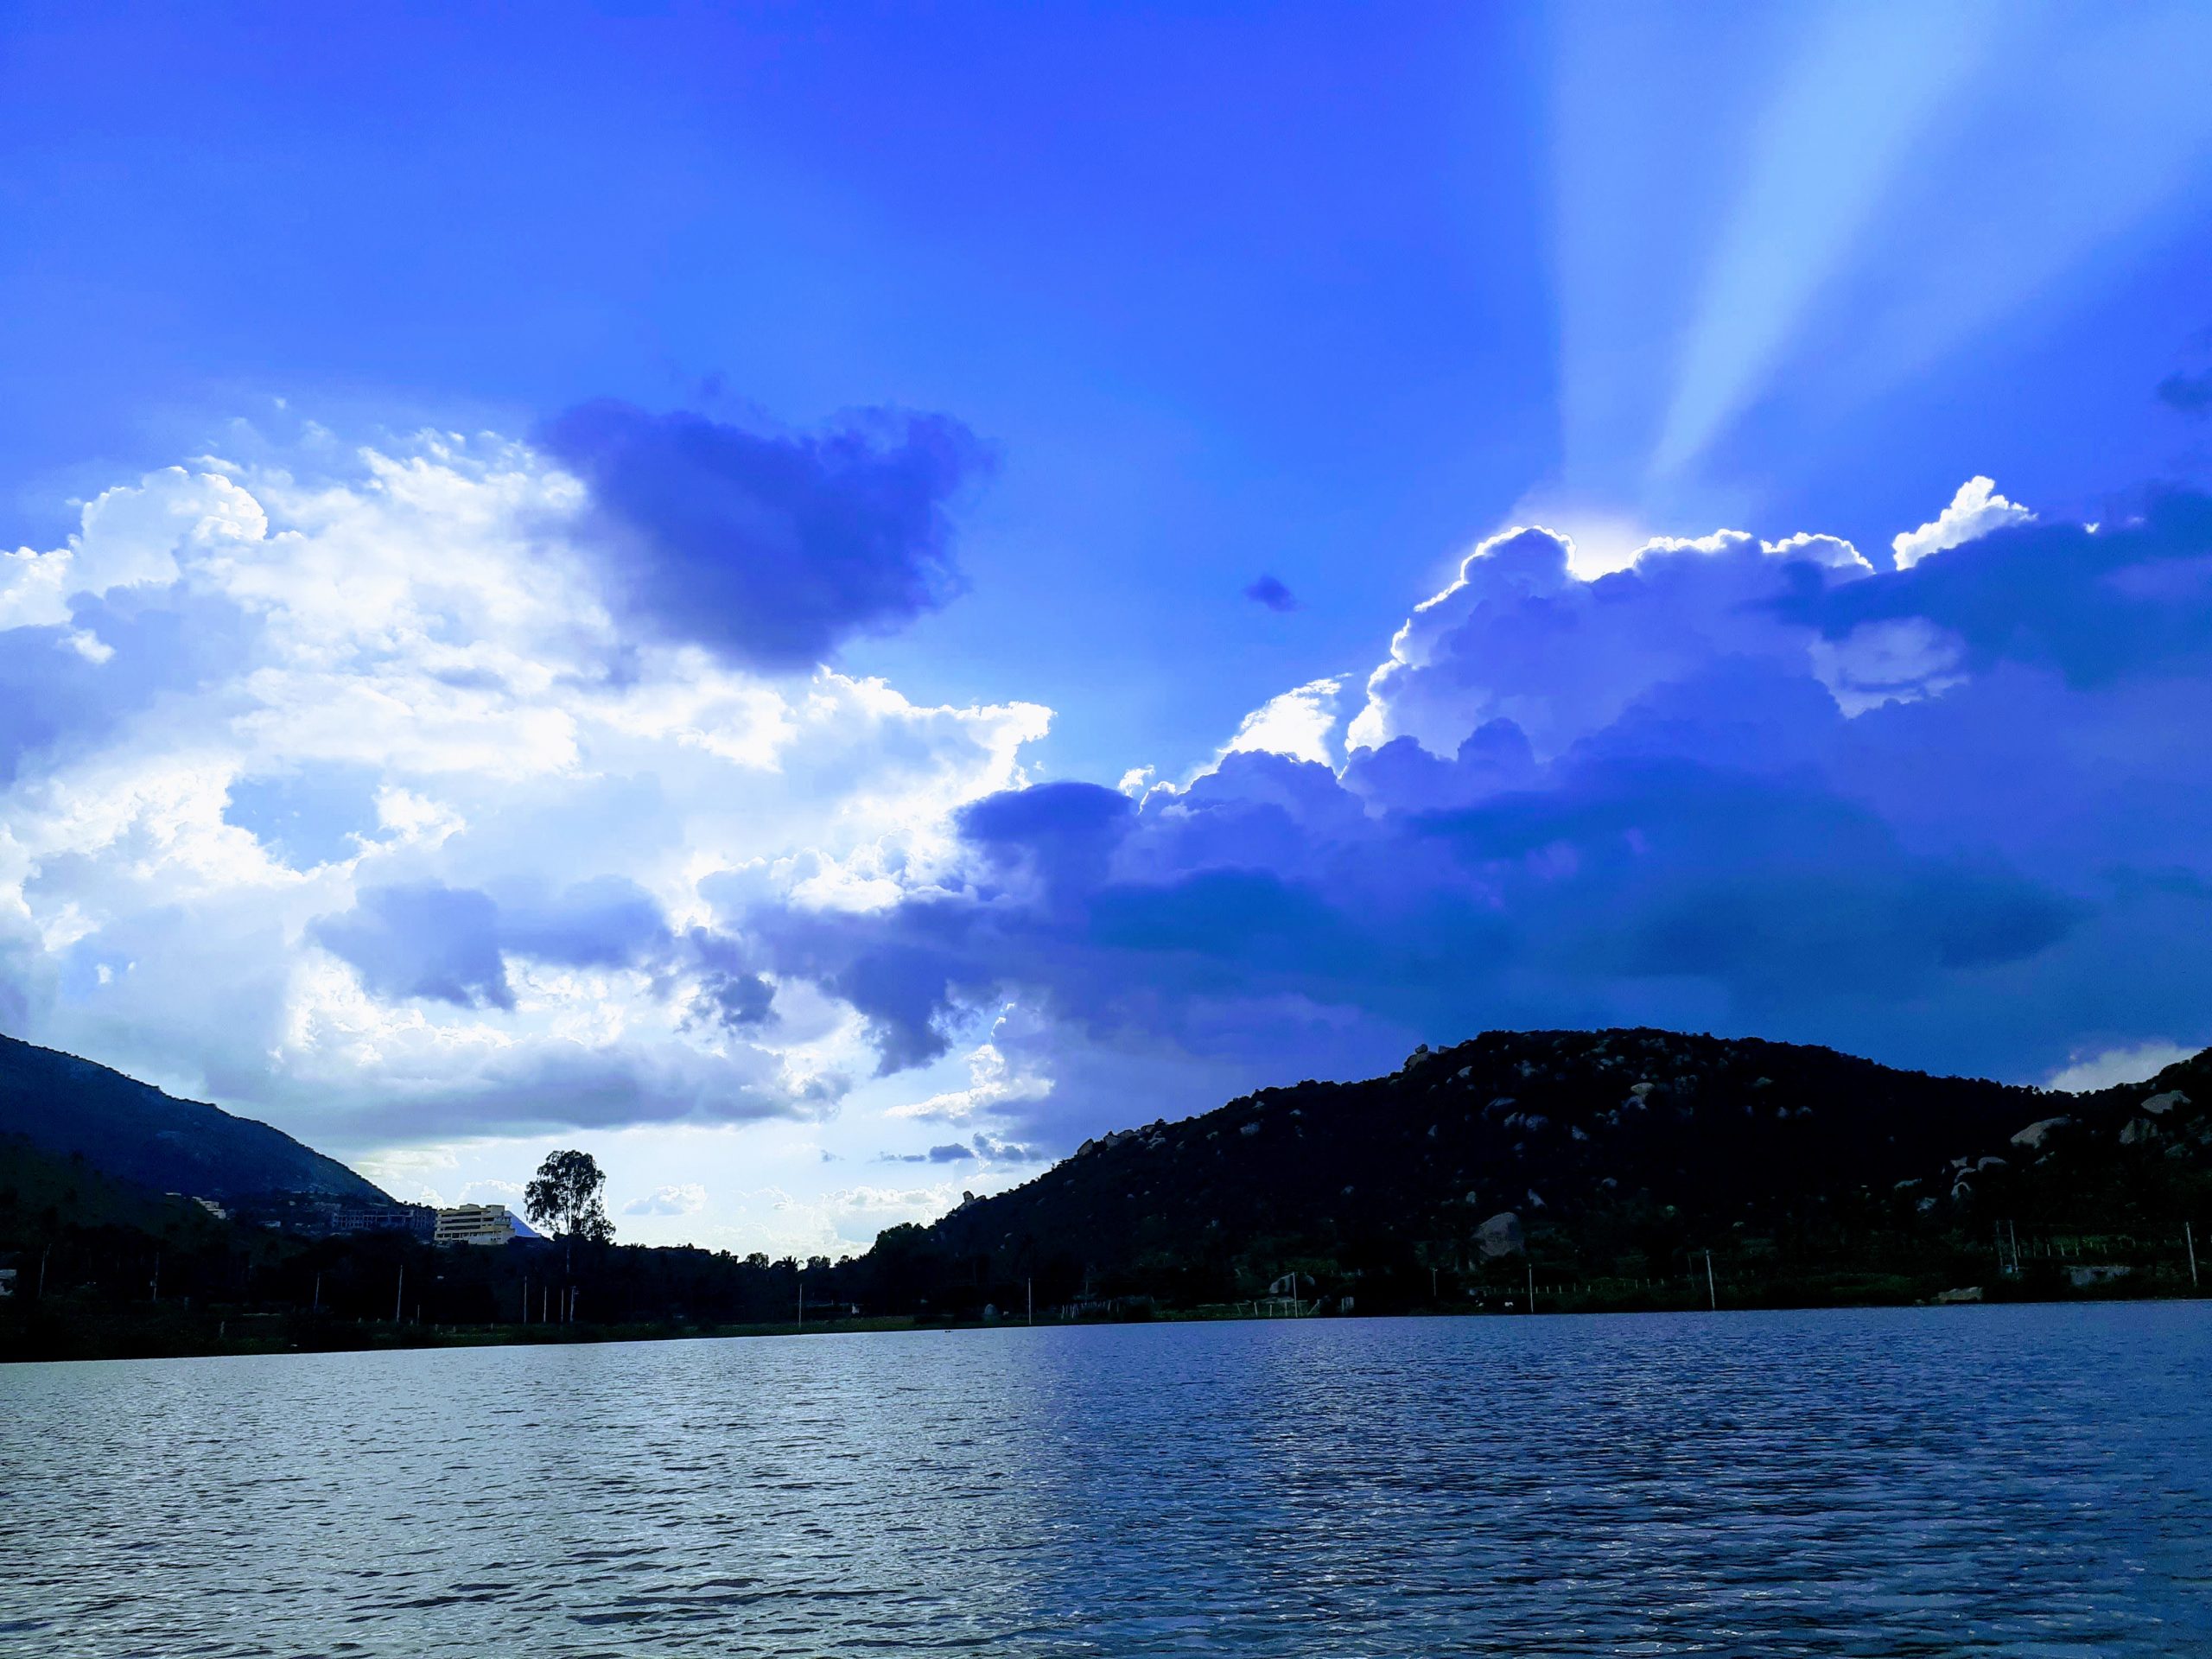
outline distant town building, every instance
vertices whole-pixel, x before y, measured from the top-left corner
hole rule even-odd
[[[194,1200],[216,1219],[229,1219],[229,1212],[221,1203],[209,1198],[199,1197]]]
[[[419,1232],[418,1208],[411,1206],[401,1208],[367,1209],[340,1209],[331,1212],[327,1230],[333,1236],[383,1232]]]
[[[475,1244],[483,1245],[504,1244],[518,1236],[515,1219],[503,1205],[466,1205],[438,1210],[433,1242],[439,1245]]]

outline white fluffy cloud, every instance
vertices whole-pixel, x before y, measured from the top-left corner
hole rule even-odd
[[[1331,741],[1338,722],[1336,704],[1342,683],[1336,678],[1321,678],[1276,696],[1245,718],[1222,753],[1272,753],[1325,765],[1332,764]]]
[[[622,1206],[621,1214],[630,1217],[679,1217],[696,1214],[706,1207],[707,1200],[706,1190],[700,1183],[663,1185],[653,1192],[632,1200]]]
[[[2150,1078],[2168,1066],[2192,1058],[2197,1049],[2170,1042],[2158,1041],[2113,1049],[2076,1058],[2046,1080],[2045,1087],[2071,1092],[2088,1092]]]
[[[1539,759],[1550,759],[1611,724],[1643,694],[1687,676],[1719,656],[1803,666],[1815,635],[1777,608],[1802,572],[1828,587],[1867,576],[1871,569],[1848,541],[1803,533],[1772,543],[1726,529],[1702,537],[1649,540],[1624,568],[1590,578],[1578,574],[1572,539],[1544,527],[1518,527],[1486,539],[1469,554],[1451,586],[1418,606],[1392,640],[1389,659],[1369,677],[1367,702],[1349,727],[1349,747],[1372,749],[1408,736],[1437,756],[1449,758],[1482,726],[1510,721]]]
[[[1936,518],[1891,538],[1897,569],[1906,569],[1929,556],[1968,543],[1999,529],[2034,521],[2034,512],[1996,493],[1994,480],[1986,476],[1977,476],[1966,481]]]
[[[701,890],[711,880],[792,902],[861,909],[887,902],[948,856],[947,815],[963,802],[1023,781],[1019,753],[1049,720],[1035,704],[920,707],[883,683],[830,671],[770,678],[731,667],[699,647],[627,633],[575,533],[585,499],[577,481],[523,445],[429,433],[370,451],[310,448],[273,462],[168,469],[99,496],[67,545],[0,563],[0,627],[27,692],[0,712],[0,1019],[28,1038],[102,1058],[184,1092],[266,1113],[340,1149],[557,1125],[822,1114],[868,1065],[849,1013],[810,988],[760,978]]]

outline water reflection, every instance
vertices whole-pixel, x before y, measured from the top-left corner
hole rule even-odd
[[[19,1570],[0,1581],[0,1646],[47,1653],[859,1654],[974,1647],[1008,1654],[2200,1653],[2212,1650],[2212,1418],[2203,1388],[2212,1322],[2202,1307],[2170,1306],[1565,1319],[1290,1322],[20,1367],[0,1372],[0,1541]]]

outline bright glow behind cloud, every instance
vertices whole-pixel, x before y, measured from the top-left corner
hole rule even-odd
[[[1900,532],[1891,541],[1897,569],[1909,569],[1922,560],[2008,525],[2033,522],[2034,512],[1996,493],[1993,480],[1978,475],[1961,486],[1952,500],[1936,518],[1909,532]]]

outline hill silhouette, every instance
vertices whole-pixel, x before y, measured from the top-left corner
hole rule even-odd
[[[352,1170],[265,1123],[235,1116],[211,1104],[180,1100],[109,1068],[61,1052],[0,1035],[0,1136],[16,1136],[48,1154],[66,1159],[73,1154],[106,1175],[157,1192],[226,1198],[273,1193],[310,1194],[370,1205],[390,1205],[390,1197]]]
[[[2138,1084],[2082,1096],[1897,1070],[1820,1047],[1632,1029],[1488,1033],[1443,1051],[1420,1050],[1386,1077],[1266,1089],[1194,1118],[1126,1129],[1096,1139],[1037,1179],[878,1246],[940,1259],[942,1277],[1001,1283],[1035,1274],[1173,1298],[1244,1294],[1274,1274],[1429,1283],[1428,1267],[1476,1275],[1529,1255],[1560,1275],[1589,1278],[1678,1273],[1699,1251],[1721,1250],[1735,1265],[1889,1270],[1972,1249],[1999,1222],[2035,1233],[2172,1230],[2204,1206],[2212,1127],[2212,1050]]]

